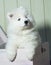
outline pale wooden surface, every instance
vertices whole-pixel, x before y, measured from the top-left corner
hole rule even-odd
[[[40,46],[36,49],[36,53],[34,57],[34,60],[32,61],[30,61],[24,57],[25,53],[24,54],[24,50],[19,50],[18,53],[16,60],[14,62],[10,62],[7,58],[6,53],[7,52],[3,49],[0,50],[0,65],[49,65],[49,48],[48,43],[46,43],[42,45],[43,49],[45,48],[46,49],[42,54],[41,50],[41,46]]]
[[[22,52],[23,50],[20,50],[21,52],[18,53],[18,56],[14,62],[11,62],[7,59],[7,56],[6,56],[6,51],[2,49],[2,50],[0,50],[0,65],[33,65],[33,62],[32,61],[30,61],[24,58],[23,60],[22,57],[25,55],[23,54],[23,56],[19,56],[22,55],[23,52]],[[20,53],[21,53],[21,54]],[[21,57],[21,58],[20,57]],[[20,58],[20,59],[19,59]]]

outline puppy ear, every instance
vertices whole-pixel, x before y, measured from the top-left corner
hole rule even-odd
[[[10,19],[14,16],[13,13],[8,13],[7,16],[8,19]]]

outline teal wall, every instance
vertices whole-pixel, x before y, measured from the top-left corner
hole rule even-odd
[[[20,6],[23,6],[27,8],[29,12],[30,14],[30,11],[33,15],[37,25],[37,27],[39,31],[42,38],[42,42],[48,41],[49,42],[50,54],[50,58],[51,56],[51,0],[0,0],[0,24],[6,32],[7,26],[7,21],[6,16],[7,12],[11,11],[11,10],[16,8]]]

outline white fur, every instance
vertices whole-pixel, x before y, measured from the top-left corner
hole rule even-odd
[[[35,53],[35,48],[40,44],[40,40],[39,35],[36,29],[36,25],[34,20],[33,19],[29,14],[25,8],[21,7],[19,8],[18,8],[12,12],[8,13],[7,18],[9,19],[8,28],[8,32],[7,30],[8,36],[8,41],[6,47],[6,49],[9,60],[13,61],[14,60],[17,53],[17,51],[20,47],[21,50],[21,48],[25,49],[25,54],[27,58],[31,60],[33,57]],[[28,25],[26,26],[24,22],[25,21],[28,20]],[[20,22],[19,20],[18,22],[18,18],[21,18]],[[13,15],[14,16],[10,17],[11,13]]]

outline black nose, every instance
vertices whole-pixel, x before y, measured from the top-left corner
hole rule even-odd
[[[27,26],[28,22],[28,21],[24,21],[24,22]]]

